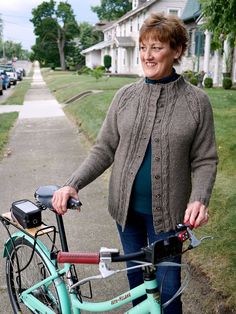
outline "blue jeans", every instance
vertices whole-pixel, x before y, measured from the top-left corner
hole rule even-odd
[[[152,215],[139,213],[134,211],[131,211],[128,216],[127,222],[123,233],[121,227],[118,223],[117,226],[123,248],[125,254],[136,252],[147,245],[164,238],[174,232],[171,232],[155,234]],[[181,284],[181,271],[180,267],[159,267],[157,271],[156,275],[161,291],[161,303],[163,304],[171,298],[179,288]],[[141,268],[138,269],[130,270],[129,269],[127,275],[129,283],[131,289],[143,283],[143,274]],[[166,307],[163,311],[164,314],[182,314],[182,305],[181,298],[178,297]],[[181,257],[179,256],[167,260],[172,262],[181,263]],[[142,301],[146,297],[142,297],[133,301],[133,305],[135,305]],[[127,262],[127,267],[133,266],[134,262]]]

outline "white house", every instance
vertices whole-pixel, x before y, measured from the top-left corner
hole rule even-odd
[[[103,64],[104,55],[110,55],[112,58],[112,65],[110,69],[111,73],[122,74],[134,74],[142,76],[143,74],[139,58],[139,44],[138,40],[139,34],[139,30],[144,20],[153,12],[161,12],[175,14],[182,18],[189,32],[190,39],[190,43],[188,51],[181,63],[177,68],[177,72],[181,73],[186,70],[191,70],[199,72],[203,71],[213,78],[215,85],[220,85],[222,80],[222,75],[224,60],[224,56],[221,56],[219,50],[213,53],[210,49],[211,33],[207,31],[203,32],[200,27],[202,23],[201,10],[200,5],[197,0],[132,0],[132,10],[127,13],[119,19],[108,24],[103,28],[104,37],[104,41],[97,44],[86,49],[82,52],[85,56],[86,62],[86,66],[92,68]],[[236,49],[233,57],[233,70],[232,79],[236,83]],[[225,42],[225,52],[229,51],[227,44]]]

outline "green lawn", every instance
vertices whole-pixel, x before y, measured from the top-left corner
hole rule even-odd
[[[6,113],[0,114],[0,158],[2,158],[3,157],[5,145],[7,144],[8,139],[9,135],[9,131],[18,117],[18,113],[16,112],[12,112],[10,113]]]
[[[226,296],[226,303],[236,308],[236,208],[236,191],[235,187],[236,177],[236,135],[235,131],[236,121],[236,90],[224,90],[220,88],[205,89],[210,98],[213,108],[215,123],[216,135],[219,157],[219,162],[217,178],[210,205],[210,220],[208,224],[197,231],[198,235],[212,235],[215,239],[207,241],[200,248],[190,253],[191,262],[198,267],[209,276],[213,289],[220,291]],[[74,102],[65,107],[65,111],[77,124],[80,129],[82,129],[92,142],[94,142],[114,93],[123,85],[135,80],[131,78],[103,78],[96,81],[92,76],[80,76],[70,73],[45,72],[44,77],[52,91],[54,90],[55,95],[60,102],[64,102],[72,97],[86,90],[101,90],[101,93],[88,96]]]
[[[0,105],[23,105],[25,95],[30,87],[31,85],[32,78],[33,72],[33,66],[28,74],[26,78],[25,76],[22,81],[18,81],[16,85],[14,88],[13,92],[7,99],[3,100],[2,101],[0,97]]]

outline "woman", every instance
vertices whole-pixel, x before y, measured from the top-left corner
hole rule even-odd
[[[109,212],[116,221],[122,244],[125,253],[131,253],[173,232],[177,223],[188,222],[197,228],[208,221],[208,206],[216,174],[217,159],[212,110],[208,98],[203,91],[185,81],[183,77],[175,72],[173,67],[174,63],[178,63],[186,50],[188,37],[186,29],[180,19],[174,16],[166,16],[162,14],[152,14],[144,23],[141,28],[139,41],[140,47],[140,57],[145,77],[139,81],[123,87],[115,95],[97,139],[89,155],[75,173],[69,178],[64,187],[54,194],[53,205],[59,214],[65,214],[68,196],[78,198],[78,191],[95,179],[113,164],[109,188]],[[158,279],[162,284],[162,302],[166,302],[176,292],[180,285],[180,269],[176,267],[166,269],[162,266],[157,275]],[[131,289],[142,282],[142,273],[138,270],[128,272],[128,277]],[[164,313],[182,313],[182,306],[180,298],[176,298],[164,311]],[[180,262],[179,256],[172,261]]]

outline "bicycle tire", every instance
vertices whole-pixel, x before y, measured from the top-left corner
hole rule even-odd
[[[23,237],[14,239],[14,244],[9,251],[6,260],[6,279],[8,291],[9,296],[12,307],[15,314],[23,313],[24,314],[33,313],[24,303],[20,301],[19,296],[20,292],[29,288],[33,286],[33,285],[51,275],[50,270],[47,265],[49,261],[44,258],[36,248],[32,259],[29,265],[25,268],[31,256],[32,251],[33,247],[32,243]],[[61,308],[60,299],[57,292],[56,287],[53,282],[50,286],[42,286],[32,292],[33,295],[56,313],[61,313]],[[19,279],[17,263],[17,259],[18,257],[19,267],[22,271],[20,272],[21,284],[21,291],[19,291]]]

